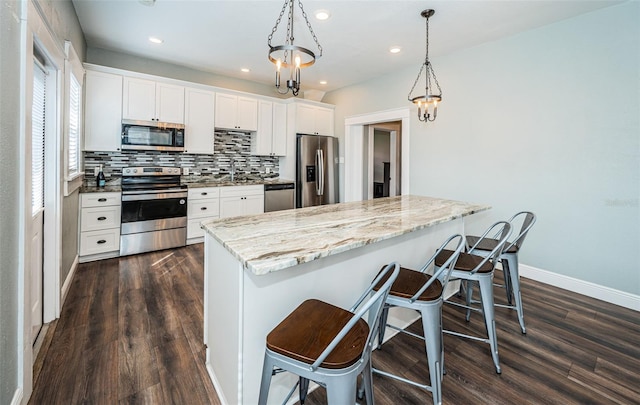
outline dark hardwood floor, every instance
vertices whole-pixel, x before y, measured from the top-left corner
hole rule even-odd
[[[203,245],[199,244],[178,249],[107,260],[80,265],[70,288],[60,319],[50,326],[34,367],[34,391],[29,404],[219,404],[218,398],[205,370],[202,337],[203,300]],[[640,404],[640,313],[523,278],[523,294],[527,335],[521,335],[514,310],[496,309],[502,375],[495,374],[487,344],[445,335],[445,362],[447,373],[443,381],[443,402],[449,404]],[[414,379],[425,378],[428,371],[422,343],[407,335],[398,335],[373,354],[374,366],[392,370]],[[375,398],[378,404],[427,404],[432,402],[431,393],[380,376],[374,376]],[[443,322],[446,328],[482,333],[484,326],[478,313],[466,324],[461,309],[445,305]],[[307,404],[327,403],[324,389],[319,389],[309,395]],[[496,289],[496,301],[504,302],[504,291]],[[421,326],[419,320],[409,328],[420,334]]]

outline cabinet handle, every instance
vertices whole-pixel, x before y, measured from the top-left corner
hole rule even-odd
[[[103,240],[99,240],[95,243],[99,244],[103,244],[106,243],[106,240],[102,239]]]
[[[201,211],[202,209],[203,211],[208,209],[206,208],[208,207],[201,207]]]
[[[100,221],[106,220],[107,218],[103,216],[99,217],[98,216],[97,220]]]
[[[209,194],[207,192],[203,192],[202,191],[201,195],[205,196]]]
[[[100,198],[99,197],[98,202],[105,202],[108,200],[105,198]]]

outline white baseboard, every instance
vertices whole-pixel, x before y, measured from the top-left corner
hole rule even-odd
[[[640,311],[640,296],[582,280],[526,265],[519,264],[520,276],[581,294],[607,302],[634,310]]]
[[[65,280],[61,289],[60,304],[60,311],[61,311],[65,301],[68,292],[72,281],[79,263],[79,258],[76,254],[76,256],[69,272]]]
[[[206,352],[206,368],[215,390],[218,395],[219,402],[223,405],[227,405],[229,403],[224,395],[221,385],[216,377],[209,359],[209,350],[207,347]]]
[[[21,387],[18,387],[15,392],[12,400],[10,404],[11,405],[21,405],[23,397],[23,392]]]

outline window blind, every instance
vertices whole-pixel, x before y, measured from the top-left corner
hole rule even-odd
[[[45,111],[46,89],[46,73],[39,63],[34,60],[33,77],[33,92],[32,115],[32,215],[36,215],[44,206],[44,150],[45,128]]]
[[[79,153],[80,155],[80,113],[81,87],[73,73],[70,78],[69,100],[68,147],[68,178],[72,178],[79,174],[80,170]]]

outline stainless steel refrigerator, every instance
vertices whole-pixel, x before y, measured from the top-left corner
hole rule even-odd
[[[296,208],[338,203],[338,142],[337,138],[327,136],[298,134],[296,148],[297,153],[296,168]]]

